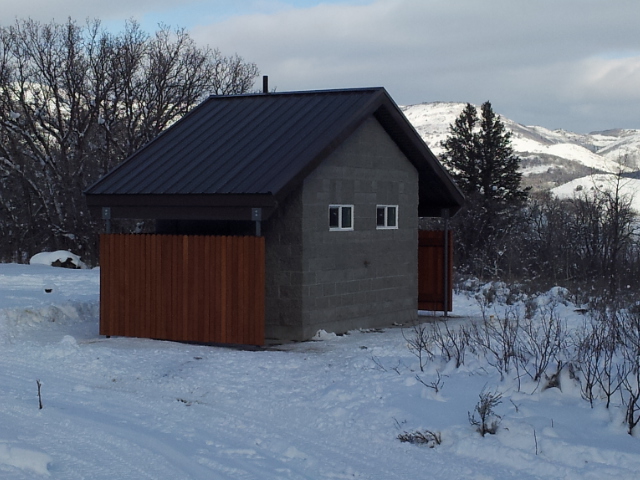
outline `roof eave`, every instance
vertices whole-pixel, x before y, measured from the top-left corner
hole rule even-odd
[[[278,203],[272,194],[214,195],[185,195],[156,195],[94,194],[86,193],[87,204],[92,214],[99,217],[103,215],[103,209],[108,208],[111,218],[137,218],[207,220],[234,220],[247,221],[254,220],[253,209],[260,209],[262,221],[266,219],[276,210]]]
[[[419,174],[419,216],[433,216],[438,217],[444,214],[443,210],[449,210],[449,215],[455,215],[465,203],[465,196],[441,163],[433,153],[387,92],[383,90],[386,98],[375,112],[376,117],[383,127],[396,141],[399,147],[416,168]],[[426,194],[430,188],[427,184],[431,175],[435,175],[442,190],[446,194],[446,198],[441,198],[439,202],[426,201]]]

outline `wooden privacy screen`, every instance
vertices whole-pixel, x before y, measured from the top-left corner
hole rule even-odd
[[[264,345],[265,242],[263,237],[247,237],[163,235],[101,235],[100,256],[101,279],[100,294],[100,335],[122,336],[193,342]]]
[[[445,311],[445,283],[444,266],[445,262],[444,247],[444,231],[419,231],[418,274],[419,291],[418,296],[418,310]],[[447,311],[452,311],[452,306],[453,246],[453,234],[449,231],[448,273],[447,298]]]

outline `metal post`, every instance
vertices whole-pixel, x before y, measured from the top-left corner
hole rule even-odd
[[[449,284],[450,280],[449,275],[449,209],[442,209],[442,217],[444,221],[444,300],[444,316],[448,318],[448,312],[450,303],[449,292]]]
[[[252,212],[251,213],[252,217],[252,221],[256,221],[256,236],[261,236],[261,225],[262,209],[260,208],[252,208]]]
[[[105,230],[107,234],[111,234],[111,212],[110,207],[103,207],[102,210],[102,217],[104,221],[105,219]]]

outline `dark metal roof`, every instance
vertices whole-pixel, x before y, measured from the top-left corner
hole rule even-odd
[[[90,207],[114,207],[113,216],[131,216],[124,211],[151,214],[156,218],[170,218],[164,208],[171,210],[172,219],[180,208],[192,209],[187,216],[191,218],[206,217],[209,207],[261,207],[267,209],[266,215],[328,155],[373,114],[420,172],[420,215],[438,214],[441,208],[458,209],[464,200],[462,194],[387,93],[384,88],[355,89],[223,96],[212,96],[85,191]]]

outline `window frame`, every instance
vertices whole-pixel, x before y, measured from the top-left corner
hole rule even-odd
[[[391,230],[398,229],[399,205],[376,205],[376,230]],[[378,225],[378,213],[380,209],[384,209],[384,225]],[[395,209],[394,221],[394,225],[389,225],[389,208]]]
[[[330,204],[328,208],[328,213],[329,231],[354,231],[354,213],[355,209],[353,204]],[[331,210],[338,208],[338,226],[331,226]],[[344,212],[346,208],[350,209],[350,226],[344,228]]]

